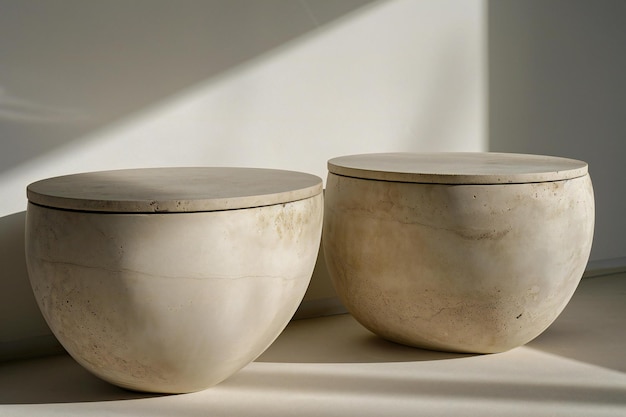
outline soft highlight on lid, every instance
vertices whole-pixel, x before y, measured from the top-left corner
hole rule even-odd
[[[503,184],[548,182],[571,179],[586,175],[589,169],[584,161],[551,156],[505,153],[468,153],[379,153],[343,156],[328,160],[328,169],[330,173],[345,176],[364,179],[401,182],[444,184]]]
[[[319,177],[301,172],[254,168],[214,167],[183,167],[179,168],[153,168],[90,172],[56,177],[34,182],[27,187],[27,198],[32,203],[53,208],[86,211],[124,213],[169,213],[214,211],[240,209],[287,203],[312,197],[322,192],[322,181]]]

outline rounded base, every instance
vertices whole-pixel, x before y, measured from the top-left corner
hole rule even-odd
[[[28,271],[36,300],[50,328],[64,347],[83,367],[104,380],[131,390],[164,393],[181,393],[201,390],[219,383],[252,361],[270,345],[288,323],[303,297],[311,277],[319,248],[323,211],[323,196],[319,195],[290,203],[248,209],[187,213],[128,214],[81,212],[46,208],[29,203],[27,215],[26,247]]]

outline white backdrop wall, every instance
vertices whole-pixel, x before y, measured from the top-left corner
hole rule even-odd
[[[25,0],[0,0],[0,275],[0,358],[45,351],[55,344],[32,299],[24,263],[23,236],[26,184],[42,178],[81,171],[152,166],[254,166],[306,171],[325,177],[327,159],[341,154],[390,151],[486,151],[485,17],[483,0],[350,0],[178,1],[155,0],[91,2],[64,0],[49,2]],[[333,296],[321,261],[306,299],[313,302]]]

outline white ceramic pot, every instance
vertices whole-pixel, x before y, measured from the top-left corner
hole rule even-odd
[[[590,254],[594,225],[594,199],[592,185],[584,162],[561,158],[513,154],[473,153],[444,153],[440,154],[378,154],[347,156],[330,160],[325,199],[324,252],[331,277],[341,300],[358,321],[378,335],[400,343],[437,350],[486,353],[503,351],[526,343],[544,331],[564,309],[580,281]]]
[[[88,370],[111,383],[134,390],[169,393],[191,392],[209,387],[225,379],[260,355],[284,329],[303,297],[311,276],[319,247],[323,212],[322,181],[317,177],[297,172],[238,168],[164,168],[87,173],[45,180],[29,185],[26,233],[26,254],[31,283],[39,306],[52,331],[69,353]]]

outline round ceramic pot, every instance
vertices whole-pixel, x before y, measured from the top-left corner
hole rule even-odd
[[[594,225],[594,199],[591,181],[584,162],[562,158],[513,154],[474,153],[410,154],[399,153],[346,156],[330,160],[326,189],[323,246],[330,275],[339,296],[351,314],[364,326],[384,338],[404,344],[436,350],[486,353],[503,351],[525,344],[543,332],[564,309],[580,281],[590,254]]]
[[[163,168],[86,173],[44,180],[29,186],[26,232],[26,255],[31,284],[41,311],[52,331],[68,352],[85,368],[106,381],[133,390],[168,393],[197,391],[219,383],[256,358],[273,342],[289,321],[303,297],[311,276],[319,247],[323,213],[322,183],[320,178],[298,172],[237,168]]]

